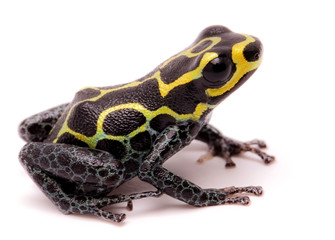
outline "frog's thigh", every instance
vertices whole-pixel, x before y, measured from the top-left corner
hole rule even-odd
[[[122,163],[113,158],[113,157],[110,153],[94,149],[80,147],[71,145],[61,144],[47,143],[31,142],[24,146],[20,153],[20,160],[30,173],[29,167],[33,167],[40,170],[62,185],[62,182],[67,183],[62,186],[65,191],[71,194],[95,195],[107,192],[120,185],[123,181],[125,169]]]
[[[46,139],[49,133],[68,105],[69,104],[63,104],[58,106],[44,111],[36,114],[26,119],[20,123],[19,128],[19,134],[21,138],[28,142],[34,141],[35,142],[41,142]]]

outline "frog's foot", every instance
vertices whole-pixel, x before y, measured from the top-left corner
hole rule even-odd
[[[198,159],[198,163],[201,163],[207,160],[209,160],[216,156],[221,157],[226,160],[226,167],[233,167],[237,165],[234,162],[231,157],[235,155],[239,154],[243,152],[251,152],[257,155],[267,164],[275,160],[275,158],[262,151],[261,152],[261,148],[266,148],[265,142],[257,139],[250,141],[246,142],[242,142],[238,141],[222,136],[222,137],[216,140],[213,144],[209,145],[209,149],[207,153],[203,155]]]
[[[91,198],[87,200],[87,203],[89,210],[88,212],[96,216],[98,216],[108,220],[111,220],[115,222],[121,222],[126,218],[126,214],[123,213],[117,214],[106,211],[101,208],[103,208],[112,204],[120,203],[123,202],[127,202],[127,209],[131,211],[133,209],[133,205],[132,200],[139,199],[147,197],[158,197],[163,194],[162,193],[162,192],[158,190],[159,191],[151,191],[140,193],[136,193],[128,195],[114,195],[98,198]]]
[[[236,187],[232,186],[233,187],[228,187],[221,189],[218,190],[226,195],[226,196],[222,204],[236,204],[247,205],[251,202],[249,197],[244,195],[244,194],[248,194],[257,196],[261,196],[263,193],[263,188],[260,186],[237,187]]]
[[[130,211],[132,208],[132,200],[138,199],[146,197],[158,197],[163,193],[160,191],[152,191],[127,195],[113,195],[104,197],[84,196],[80,196],[76,195],[68,194],[64,192],[63,188],[60,184],[37,167],[30,166],[26,166],[28,171],[34,180],[53,203],[57,206],[59,210],[65,214],[91,214],[102,218],[108,220],[119,223],[125,220],[127,214],[121,213],[115,213],[108,211],[104,210],[103,208],[116,203],[127,202],[127,207]]]
[[[114,213],[103,210],[102,207],[106,206],[102,198],[97,198],[90,196],[80,196],[76,195],[68,194],[63,190],[64,186],[62,187],[59,182],[55,180],[41,170],[37,167],[31,166],[26,166],[27,170],[33,179],[42,190],[52,202],[56,205],[59,210],[65,214],[69,214],[73,213],[78,214],[92,214],[103,218],[109,220],[116,222],[121,222],[125,219],[126,215],[123,213]]]
[[[220,190],[224,192],[229,196],[231,196],[237,194],[249,194],[257,196],[261,196],[263,193],[263,188],[260,186],[252,186],[242,187],[238,187],[230,186],[232,187],[228,187],[220,189]]]
[[[100,198],[101,199],[95,199],[95,205],[100,207],[105,207],[116,203],[127,202],[127,206],[126,206],[129,211],[132,211],[133,209],[133,202],[131,201],[138,199],[149,197],[158,197],[162,195],[163,193],[162,191],[158,190],[156,191],[149,191],[140,193],[136,193],[127,195],[120,194],[112,195]]]
[[[107,203],[101,198],[97,198],[90,196],[81,196],[70,194],[64,192],[64,186],[60,185],[59,182],[43,172],[42,170],[37,167],[31,166],[26,166],[26,169],[37,184],[47,196],[57,207],[62,213],[67,214],[75,213],[76,214],[92,214],[99,217],[116,222],[122,222],[126,218],[126,214],[122,213],[114,213],[106,211],[102,209]]]

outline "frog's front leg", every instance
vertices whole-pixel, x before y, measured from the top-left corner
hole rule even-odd
[[[41,142],[46,139],[51,130],[68,105],[68,104],[63,104],[53,108],[44,111],[34,115],[26,119],[20,123],[19,128],[19,134],[21,138],[28,142]]]
[[[249,203],[249,198],[246,196],[237,195],[235,194],[247,193],[255,195],[261,195],[263,191],[261,187],[257,186],[241,187],[243,188],[233,187],[218,189],[203,189],[195,184],[171,172],[162,166],[165,160],[181,149],[192,140],[188,137],[191,126],[187,129],[182,129],[177,126],[173,126],[167,128],[156,140],[152,151],[143,162],[140,168],[140,172],[139,176],[141,180],[146,181],[165,193],[188,204],[199,207],[204,206],[224,204],[242,204],[244,205]]]
[[[159,196],[161,192],[151,192],[139,193],[128,195],[119,195],[105,196],[112,190],[124,182],[125,169],[122,163],[114,158],[110,153],[103,151],[70,145],[49,143],[32,142],[25,145],[21,151],[19,158],[25,168],[33,179],[41,189],[58,208],[64,213],[78,213],[83,214],[88,213],[117,222],[122,221],[125,217],[125,213],[118,214],[105,211],[102,208],[108,205],[121,202],[126,202],[144,197]]]
[[[265,148],[266,146],[265,142],[258,140],[254,140],[247,142],[240,142],[224,136],[215,128],[212,125],[206,124],[200,131],[196,138],[196,139],[204,142],[208,144],[209,148],[208,152],[204,155],[199,158],[197,162],[201,163],[206,160],[208,160],[216,156],[220,156],[226,160],[226,167],[231,167],[236,166],[231,157],[240,153],[245,152],[252,152],[258,155],[266,164],[272,162],[275,158],[271,156],[260,150],[260,148]]]

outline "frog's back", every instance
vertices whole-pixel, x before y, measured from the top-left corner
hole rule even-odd
[[[153,141],[156,137],[167,125],[174,124],[176,119],[166,113],[166,109],[174,108],[177,112],[180,104],[173,102],[168,103],[161,95],[159,91],[159,87],[156,79],[152,78],[153,79],[139,80],[128,84],[111,87],[101,88],[85,88],[76,93],[74,98],[56,124],[46,141],[49,142],[71,144],[84,147],[96,148],[110,152],[118,159],[129,158],[130,155],[134,155],[137,159],[151,148]],[[164,106],[166,102],[168,106]]]

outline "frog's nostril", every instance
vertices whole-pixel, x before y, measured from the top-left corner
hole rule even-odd
[[[259,60],[262,54],[262,46],[260,41],[259,40],[255,40],[257,41],[251,43],[246,46],[243,52],[245,59],[249,62],[251,62]]]

